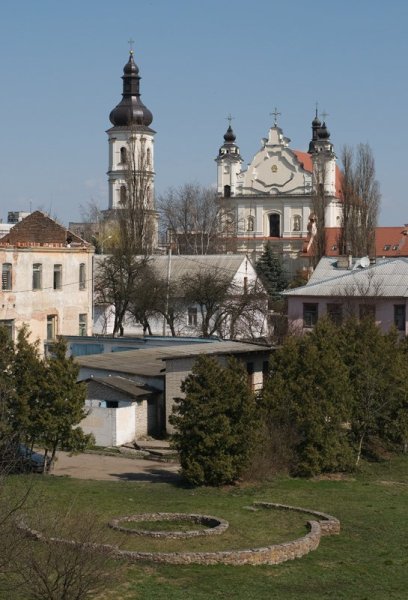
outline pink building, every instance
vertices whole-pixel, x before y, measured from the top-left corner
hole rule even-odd
[[[283,292],[288,301],[288,321],[291,330],[301,332],[310,330],[321,317],[328,316],[338,323],[350,316],[360,318],[371,316],[385,332],[393,326],[402,334],[406,335],[407,331],[408,267],[408,258],[393,258],[377,260],[373,265],[367,257],[354,260],[342,257],[333,258],[323,257],[319,263],[308,283],[304,286]]]

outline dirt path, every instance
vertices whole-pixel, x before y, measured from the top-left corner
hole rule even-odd
[[[121,455],[115,456],[103,456],[95,454],[83,454],[72,456],[65,452],[58,452],[56,463],[52,473],[55,476],[69,476],[74,478],[98,480],[112,480],[160,482],[176,482],[180,480],[178,473],[179,469],[178,464],[155,461],[143,459],[128,458]]]

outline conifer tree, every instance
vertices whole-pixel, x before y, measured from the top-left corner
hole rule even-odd
[[[272,245],[268,242],[265,246],[264,251],[256,264],[256,270],[258,275],[261,279],[270,296],[273,298],[279,297],[280,292],[286,288],[287,284],[285,273],[282,263],[281,257],[275,253],[273,251]]]
[[[242,364],[231,358],[225,368],[215,358],[201,355],[193,366],[192,372],[181,385],[185,398],[177,398],[170,421],[176,429],[173,439],[174,446],[179,451],[183,475],[188,482],[197,485],[210,485],[217,486],[233,482],[237,480],[249,462],[254,445],[257,415],[254,395],[248,386],[246,370]]]

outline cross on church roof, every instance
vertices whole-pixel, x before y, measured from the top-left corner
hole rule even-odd
[[[276,128],[277,124],[277,117],[282,115],[280,111],[279,113],[277,107],[275,107],[273,112],[270,113],[270,116],[274,116],[274,125]]]
[[[321,114],[324,121],[326,121],[326,120],[329,115],[329,113],[328,113],[324,110]]]
[[[231,125],[231,121],[235,118],[230,115],[230,112],[226,118],[227,121],[228,119],[229,125],[230,127]]]
[[[129,50],[130,54],[133,54],[134,53],[133,48],[133,44],[135,43],[133,39],[131,37],[128,41],[129,46]]]

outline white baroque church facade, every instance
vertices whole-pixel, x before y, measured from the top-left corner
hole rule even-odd
[[[217,167],[217,189],[220,202],[230,226],[226,228],[228,236],[235,235],[235,251],[259,255],[268,241],[283,256],[286,268],[292,273],[306,261],[308,243],[319,225],[314,212],[314,200],[317,185],[323,185],[325,206],[324,228],[339,228],[341,224],[341,204],[340,173],[326,124],[318,119],[317,112],[312,124],[312,138],[307,152],[290,149],[290,141],[275,120],[266,137],[262,139],[262,145],[246,169],[242,168],[243,160],[236,142],[236,137],[230,125],[224,136],[224,142],[216,159]]]

